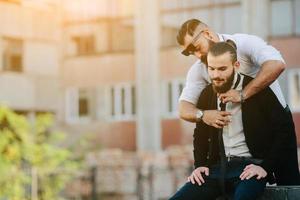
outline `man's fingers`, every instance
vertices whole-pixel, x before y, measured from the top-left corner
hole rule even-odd
[[[219,99],[221,99],[221,100],[229,96],[228,95],[227,93],[223,93],[218,95]]]
[[[221,116],[218,120],[215,121],[220,121],[224,123],[226,124],[224,125],[228,125],[228,123],[231,122],[230,118],[228,116],[226,117]]]
[[[220,126],[222,126],[222,127],[227,125],[224,121],[220,120],[216,120],[216,124]]]
[[[246,178],[247,180],[253,177],[254,176],[258,175],[258,173],[254,171],[249,171],[248,176]]]
[[[203,176],[202,178],[201,172],[198,176],[199,180],[200,178],[201,184],[198,185],[200,185],[205,182]]]
[[[219,129],[223,128],[224,127],[219,125],[215,123],[210,126],[212,126]]]
[[[249,164],[251,165],[247,165],[244,169],[244,171],[245,171],[254,166],[253,164]]]
[[[257,176],[257,180],[260,180],[263,176],[260,174]]]
[[[231,112],[225,111],[219,111],[219,114],[224,117],[229,116],[231,116]]]
[[[251,178],[256,175],[258,175],[256,173],[252,172],[248,173],[248,176],[246,178],[247,180]]]
[[[235,99],[233,97],[229,96],[230,97],[226,97],[222,98],[222,102],[224,103],[231,102]]]
[[[247,170],[245,171],[240,175],[240,179],[243,180],[247,178],[249,176],[250,172],[251,171]]]
[[[202,173],[206,170],[202,168],[199,173],[196,173],[196,175],[199,179],[201,182],[201,184],[205,182],[203,176],[202,178]]]
[[[189,178],[192,184],[195,184],[195,181],[193,176],[192,174]]]
[[[201,185],[201,182],[197,175],[194,173],[193,172],[193,176],[194,180],[199,184],[197,185]]]
[[[204,171],[205,175],[208,176],[209,176],[209,168],[205,168]]]
[[[241,176],[240,174],[240,179],[243,180],[244,180],[245,176],[247,173],[245,170],[244,172],[242,172]]]

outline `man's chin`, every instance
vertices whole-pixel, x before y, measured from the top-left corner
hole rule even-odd
[[[213,90],[217,93],[224,93],[228,91],[228,88],[225,88],[223,85],[219,86],[213,84]]]

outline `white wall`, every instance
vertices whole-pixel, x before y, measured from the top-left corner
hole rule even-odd
[[[59,57],[58,52],[59,54],[58,47],[54,44],[56,43],[50,43],[30,41],[25,41],[23,46],[24,52],[24,63],[23,61],[24,68],[24,72],[26,73],[38,75],[54,76],[58,76],[59,74]]]
[[[7,72],[8,73],[1,74],[0,77],[0,102],[3,103],[3,102],[8,105],[16,109],[30,109],[34,107],[35,103],[35,87],[30,77],[15,73],[11,73]]]

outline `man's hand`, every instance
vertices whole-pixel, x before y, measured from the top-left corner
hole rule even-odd
[[[214,110],[206,110],[203,112],[203,116],[202,118],[203,122],[210,126],[212,126],[216,128],[222,128],[227,125],[230,121],[231,112],[230,114],[230,112]]]
[[[253,176],[257,176],[257,178],[258,180],[267,176],[267,172],[261,167],[257,165],[251,164],[249,165],[247,165],[244,169],[244,170],[240,176],[241,181],[242,180],[247,179],[247,180],[253,177]]]
[[[201,173],[205,173],[206,176],[210,175],[209,174],[209,168],[205,167],[200,167],[196,168],[188,178],[188,181],[192,183],[193,184],[198,183],[198,185],[201,185],[205,182],[203,177]]]
[[[220,94],[219,97],[223,103],[231,102],[234,103],[240,103],[241,101],[241,99],[240,92],[237,90],[232,89],[230,90],[225,93]]]

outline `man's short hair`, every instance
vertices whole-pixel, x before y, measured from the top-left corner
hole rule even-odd
[[[196,29],[199,25],[204,25],[202,26],[207,27],[207,25],[203,22],[197,19],[190,19],[183,23],[180,28],[177,35],[177,41],[179,44],[180,45],[184,45],[184,39],[187,34],[193,36],[194,33]]]
[[[212,54],[213,56],[217,56],[222,55],[228,52],[230,53],[231,57],[232,63],[235,63],[237,60],[237,48],[235,42],[231,40],[227,40],[226,42],[220,42],[216,43],[209,49],[208,54]]]

